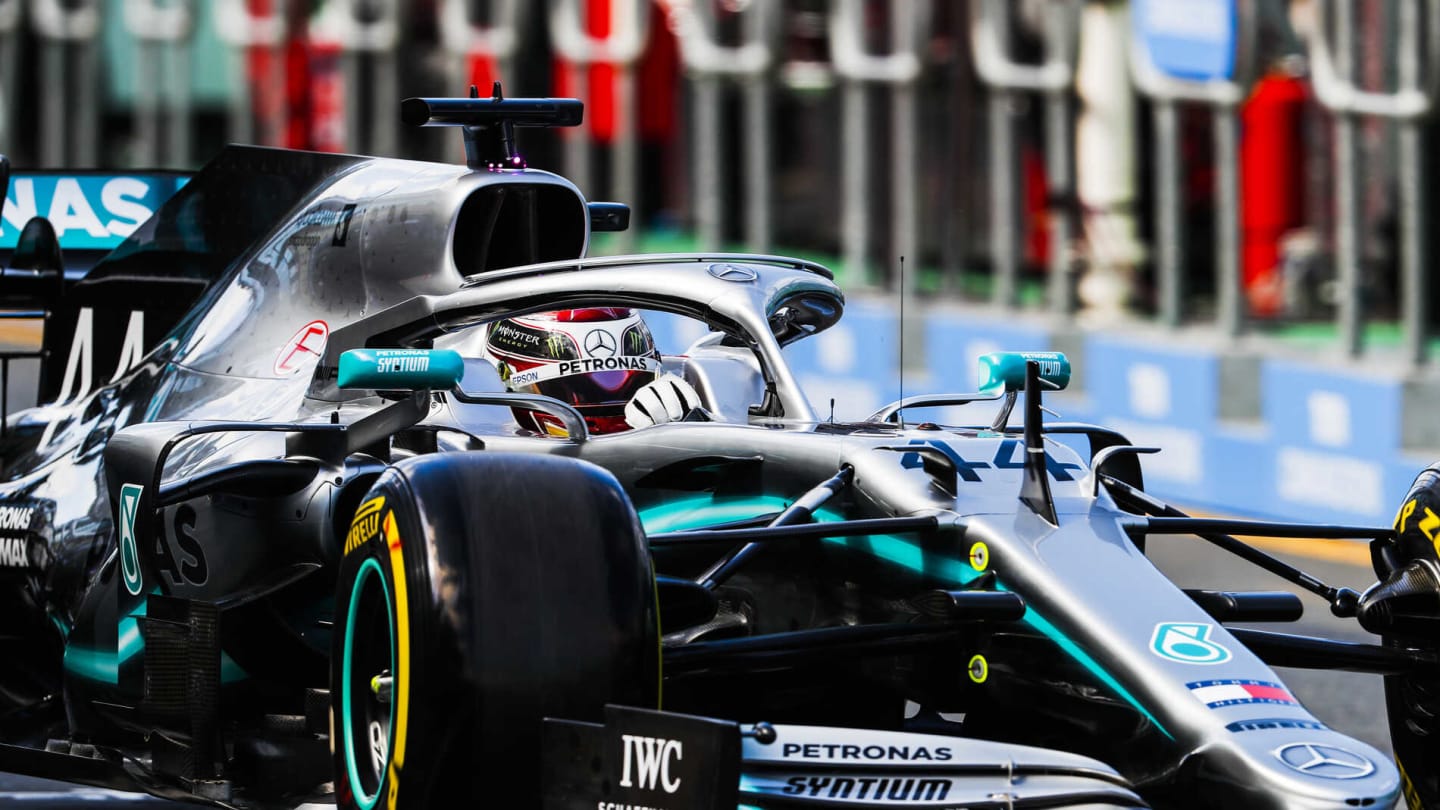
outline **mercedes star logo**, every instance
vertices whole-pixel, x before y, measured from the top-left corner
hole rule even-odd
[[[608,331],[596,329],[589,332],[584,339],[584,348],[591,357],[605,358],[612,357],[616,354],[618,346],[616,340]]]
[[[1275,756],[1291,769],[1310,776],[1334,779],[1355,779],[1367,776],[1375,771],[1375,765],[1364,757],[1344,749],[1328,745],[1308,742],[1287,744],[1274,751]]]
[[[706,271],[714,277],[720,280],[739,283],[752,282],[758,278],[758,273],[752,268],[729,264],[710,264]]]

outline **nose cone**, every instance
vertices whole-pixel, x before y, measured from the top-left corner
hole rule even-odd
[[[1207,806],[1318,810],[1322,808],[1391,807],[1397,799],[1400,787],[1399,773],[1389,758],[1370,746],[1325,728],[1305,729],[1286,728],[1291,722],[1280,720],[1259,720],[1235,725],[1241,728],[1227,741],[1187,760],[1176,784],[1183,795],[1212,797]]]

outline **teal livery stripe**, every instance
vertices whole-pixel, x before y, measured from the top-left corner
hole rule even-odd
[[[73,644],[67,644],[63,659],[63,666],[68,673],[91,680],[118,685],[120,667],[134,656],[143,652],[144,640],[139,629],[138,618],[146,615],[146,601],[142,601],[139,605],[119,622],[116,650],[110,650],[89,648]],[[230,656],[221,651],[221,682],[228,683],[245,679],[249,676]],[[61,626],[57,618],[57,627]]]
[[[641,522],[647,533],[683,531],[775,512],[790,505],[786,499],[770,496],[715,501],[706,495],[652,507],[640,511]],[[886,562],[926,576],[965,586],[980,575],[965,561],[926,552],[912,541],[892,535],[874,535],[860,538],[824,538],[827,542],[871,555]],[[1047,637],[1115,694],[1136,709],[1166,736],[1173,740],[1173,735],[1111,674],[1076,642],[1031,607],[1026,613],[1024,622]],[[822,522],[843,520],[842,515],[823,509],[815,512],[816,521]],[[996,583],[1001,590],[1010,590],[1002,584]]]

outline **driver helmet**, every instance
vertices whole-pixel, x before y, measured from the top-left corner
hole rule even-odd
[[[661,359],[645,322],[634,309],[605,307],[536,313],[495,322],[487,327],[484,349],[488,358],[495,365],[508,390],[549,396],[576,407],[585,419],[589,431],[600,435],[630,429],[624,418],[624,407],[639,390],[661,375]],[[559,419],[543,412],[518,407],[512,409],[522,428],[552,436],[568,435]]]

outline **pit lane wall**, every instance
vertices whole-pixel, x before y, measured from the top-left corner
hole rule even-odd
[[[1047,319],[997,315],[994,310],[934,306],[906,312],[904,393],[976,391],[976,356],[995,350],[1059,350],[1068,353],[1075,370],[1069,391],[1047,397],[1047,405],[1069,420],[1090,421],[1119,429],[1136,444],[1162,447],[1162,453],[1143,457],[1147,490],[1182,507],[1285,519],[1388,525],[1417,471],[1440,457],[1440,401],[1433,386],[1408,380],[1402,370],[1345,363],[1260,343],[1232,348],[1207,332],[1168,331],[1144,327],[1058,328]],[[835,419],[861,418],[901,395],[899,312],[891,299],[850,296],[845,317],[835,328],[786,349],[787,356],[818,412],[827,415],[833,397]],[[979,404],[910,414],[951,424],[989,423],[994,406]]]

